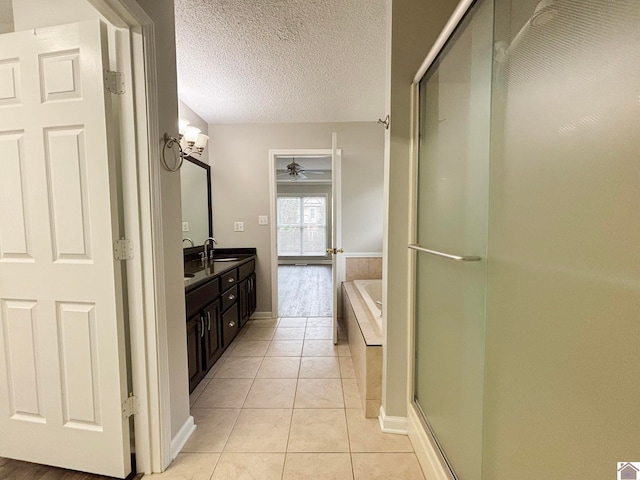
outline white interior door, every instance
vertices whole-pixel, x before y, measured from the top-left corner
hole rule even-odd
[[[332,323],[334,344],[338,343],[338,311],[340,288],[340,259],[339,254],[342,253],[341,241],[341,153],[337,147],[337,132],[332,133],[332,233],[332,288],[333,294]]]
[[[113,241],[118,238],[116,172],[108,141],[109,104],[102,80],[106,58],[106,27],[97,20],[57,27],[0,35],[0,215],[0,433],[0,456],[123,478],[130,472],[129,421],[122,416],[122,402],[127,397],[121,274],[120,264],[113,257]]]

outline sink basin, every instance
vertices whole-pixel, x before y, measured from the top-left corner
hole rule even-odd
[[[227,258],[214,258],[213,262],[228,262],[240,260],[236,257],[229,257]]]
[[[184,273],[184,280],[186,281],[194,277],[195,275],[191,273]]]

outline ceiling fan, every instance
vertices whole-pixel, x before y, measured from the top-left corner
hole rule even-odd
[[[291,180],[305,179],[309,178],[304,174],[323,174],[323,171],[315,171],[307,170],[302,166],[300,164],[296,163],[295,158],[292,158],[292,162],[286,166],[286,171],[277,175],[279,177],[285,176],[289,176]]]

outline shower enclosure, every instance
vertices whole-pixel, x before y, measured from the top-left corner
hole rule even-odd
[[[593,440],[563,441],[567,430],[580,437],[578,412],[584,409],[576,399],[598,406],[606,384],[613,388],[615,375],[601,367],[616,351],[605,341],[612,321],[638,333],[638,285],[627,258],[640,261],[637,209],[640,187],[640,4],[635,0],[477,0],[468,8],[447,40],[433,50],[415,81],[418,114],[415,243],[409,246],[415,254],[413,405],[451,477],[466,480],[521,478],[572,478],[571,461],[591,467],[589,478],[604,478],[608,471],[604,456]],[[593,421],[598,427],[595,437],[607,431],[606,421],[638,417],[621,403],[608,420]],[[539,453],[555,443],[562,456],[545,458],[546,466],[540,466],[527,451]],[[601,299],[615,283],[622,290],[609,292],[622,303],[606,311],[595,299],[614,306],[611,298]],[[588,370],[568,370],[565,356],[590,365]],[[585,314],[584,304],[592,304],[593,310]]]

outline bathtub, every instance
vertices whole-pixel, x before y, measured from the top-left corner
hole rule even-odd
[[[382,312],[381,308],[382,302],[382,280],[378,279],[376,280],[355,280],[354,283],[357,290],[361,296],[368,310],[371,314],[374,326],[380,335],[382,332],[382,327],[381,323],[382,319]]]
[[[365,417],[374,418],[378,416],[381,403],[382,377],[382,345],[381,310],[375,302],[381,299],[382,285],[382,280],[358,280],[343,283],[343,303],[341,323],[345,331],[352,359]]]

